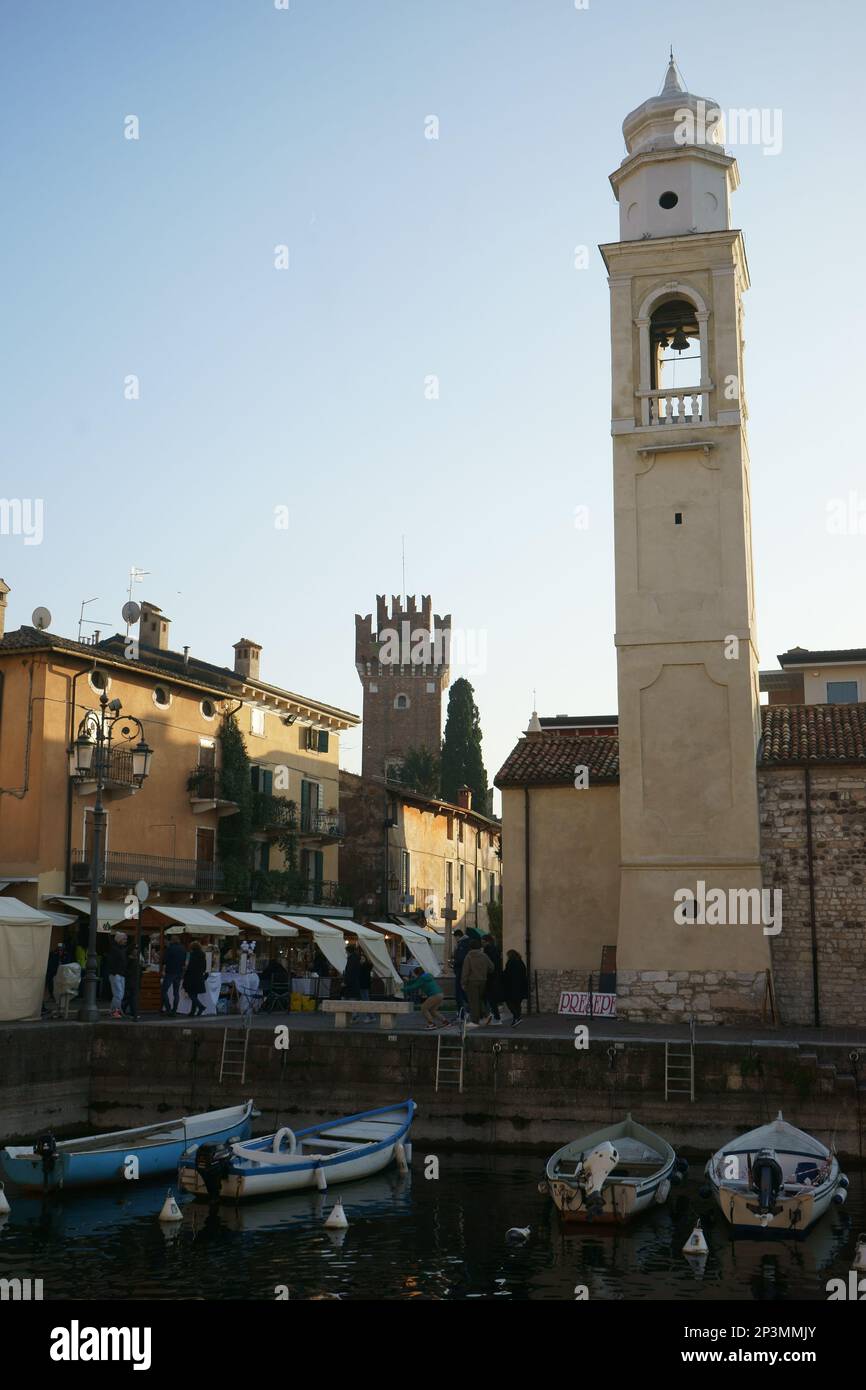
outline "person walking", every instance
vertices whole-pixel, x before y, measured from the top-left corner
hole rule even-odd
[[[352,944],[347,947],[347,961],[343,976],[343,998],[357,1000],[361,998],[361,957],[356,945]],[[359,1021],[359,1014],[356,1012],[351,1015],[350,1023],[355,1023]]]
[[[199,1017],[205,1013],[205,1008],[201,1003],[199,997],[205,990],[205,983],[207,975],[205,954],[199,942],[195,940],[191,945],[189,957],[183,979],[183,986],[191,1001],[191,1018]]]
[[[458,1014],[469,1012],[469,1001],[463,985],[462,977],[463,965],[471,944],[471,938],[468,934],[464,934],[458,930],[453,933],[458,942],[454,950],[452,960],[452,966],[454,970],[455,988],[455,997]]]
[[[171,1016],[176,1016],[179,999],[179,994],[187,957],[186,948],[180,940],[172,940],[166,948],[164,962],[164,974],[162,986],[162,1013]]]
[[[469,1002],[470,1020],[466,1027],[477,1027],[482,1020],[482,1009],[484,996],[489,977],[493,970],[493,965],[488,955],[484,953],[482,939],[478,935],[471,942],[462,967],[462,984]],[[484,1019],[485,1023],[489,1015]]]
[[[369,1001],[371,996],[372,970],[372,962],[365,956],[360,960],[359,975],[359,996],[362,1000]],[[362,1016],[362,1021],[369,1022],[376,1022],[375,1016],[368,1013]]]
[[[135,935],[131,936],[128,943],[126,985],[124,998],[121,1008],[123,1014],[131,1017],[134,1021],[138,1021],[138,1007],[142,959]]]
[[[444,993],[438,981],[428,972],[423,971],[421,967],[416,967],[411,978],[404,985],[404,994],[417,992],[421,1000],[420,1009],[428,1029],[451,1026],[446,1019],[439,1019],[438,1012],[444,1001]]]
[[[118,930],[114,935],[113,941],[108,954],[108,972],[112,995],[111,1018],[116,1019],[121,1018],[121,1009],[126,988],[127,958],[127,934]]]
[[[503,997],[512,1016],[511,1026],[517,1026],[521,1021],[523,999],[528,999],[528,977],[526,967],[518,951],[511,949],[506,953],[506,962],[503,973]]]
[[[486,1002],[489,1024],[499,1026],[502,1022],[499,1010],[499,1005],[502,1000],[502,958],[500,949],[491,932],[484,935],[484,950],[491,961],[493,969],[487,981]]]

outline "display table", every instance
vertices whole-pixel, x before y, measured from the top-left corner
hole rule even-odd
[[[205,990],[199,996],[199,1001],[204,1007],[205,1015],[214,1016],[217,1012],[217,1003],[224,978],[220,972],[210,972],[205,982]],[[182,985],[178,1006],[178,1014],[186,1015],[191,1013],[192,1005],[186,990]]]
[[[259,986],[259,975],[254,972],[248,972],[244,974],[234,974],[230,977],[230,981],[234,986],[238,1002],[239,1012],[245,1014],[254,1007],[260,993]]]

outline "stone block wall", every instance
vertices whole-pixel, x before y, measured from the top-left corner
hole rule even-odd
[[[766,983],[765,972],[655,970],[651,971],[618,971],[618,1018],[643,1022],[684,1021],[693,1014],[698,1024],[760,1022],[762,1015]]]
[[[810,772],[820,1023],[829,1026],[866,1025],[866,771],[862,766],[815,767]],[[782,1024],[814,1023],[813,964],[805,799],[804,768],[763,769],[759,771],[762,857],[765,887],[782,890],[782,931],[771,940],[775,994]]]

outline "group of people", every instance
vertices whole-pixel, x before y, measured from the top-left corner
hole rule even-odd
[[[504,967],[500,948],[491,933],[483,934],[476,928],[469,928],[465,934],[458,930],[453,934],[456,944],[451,964],[454,970],[458,1017],[467,1017],[466,1028],[474,1028],[485,1024],[502,1025],[500,1005],[504,1003],[509,1010],[511,1027],[521,1022],[523,1001],[528,998],[528,979],[525,965],[518,951],[512,949],[507,952]],[[418,966],[404,983],[404,995],[408,998],[417,997],[427,1029],[451,1026],[449,1020],[439,1017],[445,995],[441,983],[429,972]],[[372,963],[352,944],[347,947],[347,962],[343,975],[343,994],[346,999],[370,1000]],[[375,1017],[359,1011],[351,1015],[351,1022],[374,1022]]]
[[[456,942],[452,960],[455,978],[455,990],[458,1009],[468,1013],[467,1029],[485,1024],[502,1025],[500,1005],[505,1003],[511,1016],[511,1026],[516,1026],[521,1022],[523,1001],[528,998],[528,978],[525,964],[517,949],[508,949],[503,967],[501,950],[493,935],[470,926],[465,934],[458,930],[453,934]]]
[[[192,1003],[191,1017],[198,1017],[206,1012],[198,997],[204,992],[207,975],[206,957],[200,942],[193,941],[188,952],[181,941],[173,940],[166,946],[161,994],[161,1014],[174,1017],[178,1011],[181,984],[186,991]],[[119,1019],[126,1015],[137,1021],[141,970],[143,962],[136,949],[135,940],[119,929],[114,935],[108,954],[107,965],[108,978],[111,991],[111,1018]]]

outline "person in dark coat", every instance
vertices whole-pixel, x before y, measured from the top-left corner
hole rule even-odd
[[[176,1015],[180,989],[186,962],[186,948],[180,940],[172,940],[166,948],[164,962],[164,975],[162,987],[162,1012],[172,1016]]]
[[[49,1003],[53,999],[53,987],[55,978],[60,965],[63,960],[63,953],[64,949],[62,943],[55,946],[51,951],[49,955],[46,972],[45,988]]]
[[[126,986],[122,1008],[122,1013],[132,1017],[133,1021],[138,1021],[138,1006],[142,965],[140,951],[136,937],[132,935],[128,943],[127,962]]]
[[[469,1009],[468,997],[462,985],[462,971],[464,962],[471,945],[471,939],[468,933],[464,935],[458,931],[453,934],[455,938],[459,935],[459,939],[453,953],[452,963],[454,971],[455,985],[455,996],[458,1012],[464,1011],[468,1013]]]
[[[361,959],[359,971],[360,998],[368,1002],[371,996],[372,976],[372,962],[365,956]],[[377,1016],[369,1014],[362,1015],[362,1021],[375,1022]]]
[[[347,947],[347,961],[343,976],[343,983],[342,998],[357,1000],[361,998],[361,958],[360,953],[356,945],[352,944]],[[358,1022],[360,1017],[357,1013],[353,1013],[349,1021],[353,1023]]]
[[[198,1017],[206,1012],[198,997],[204,992],[207,975],[205,954],[199,942],[195,940],[191,946],[189,957],[183,979],[183,986],[191,1001],[192,1006],[191,1017]]]
[[[522,1004],[523,1000],[528,998],[528,977],[526,967],[519,953],[514,948],[507,951],[506,962],[503,973],[503,993],[504,999],[512,1015],[512,1027],[521,1022]]]
[[[484,938],[484,950],[490,959],[493,969],[488,979],[486,997],[487,1009],[491,1016],[489,1021],[491,1025],[500,1025],[502,1021],[500,1016],[499,1005],[503,998],[502,989],[502,960],[500,948],[492,934],[487,933]]]

